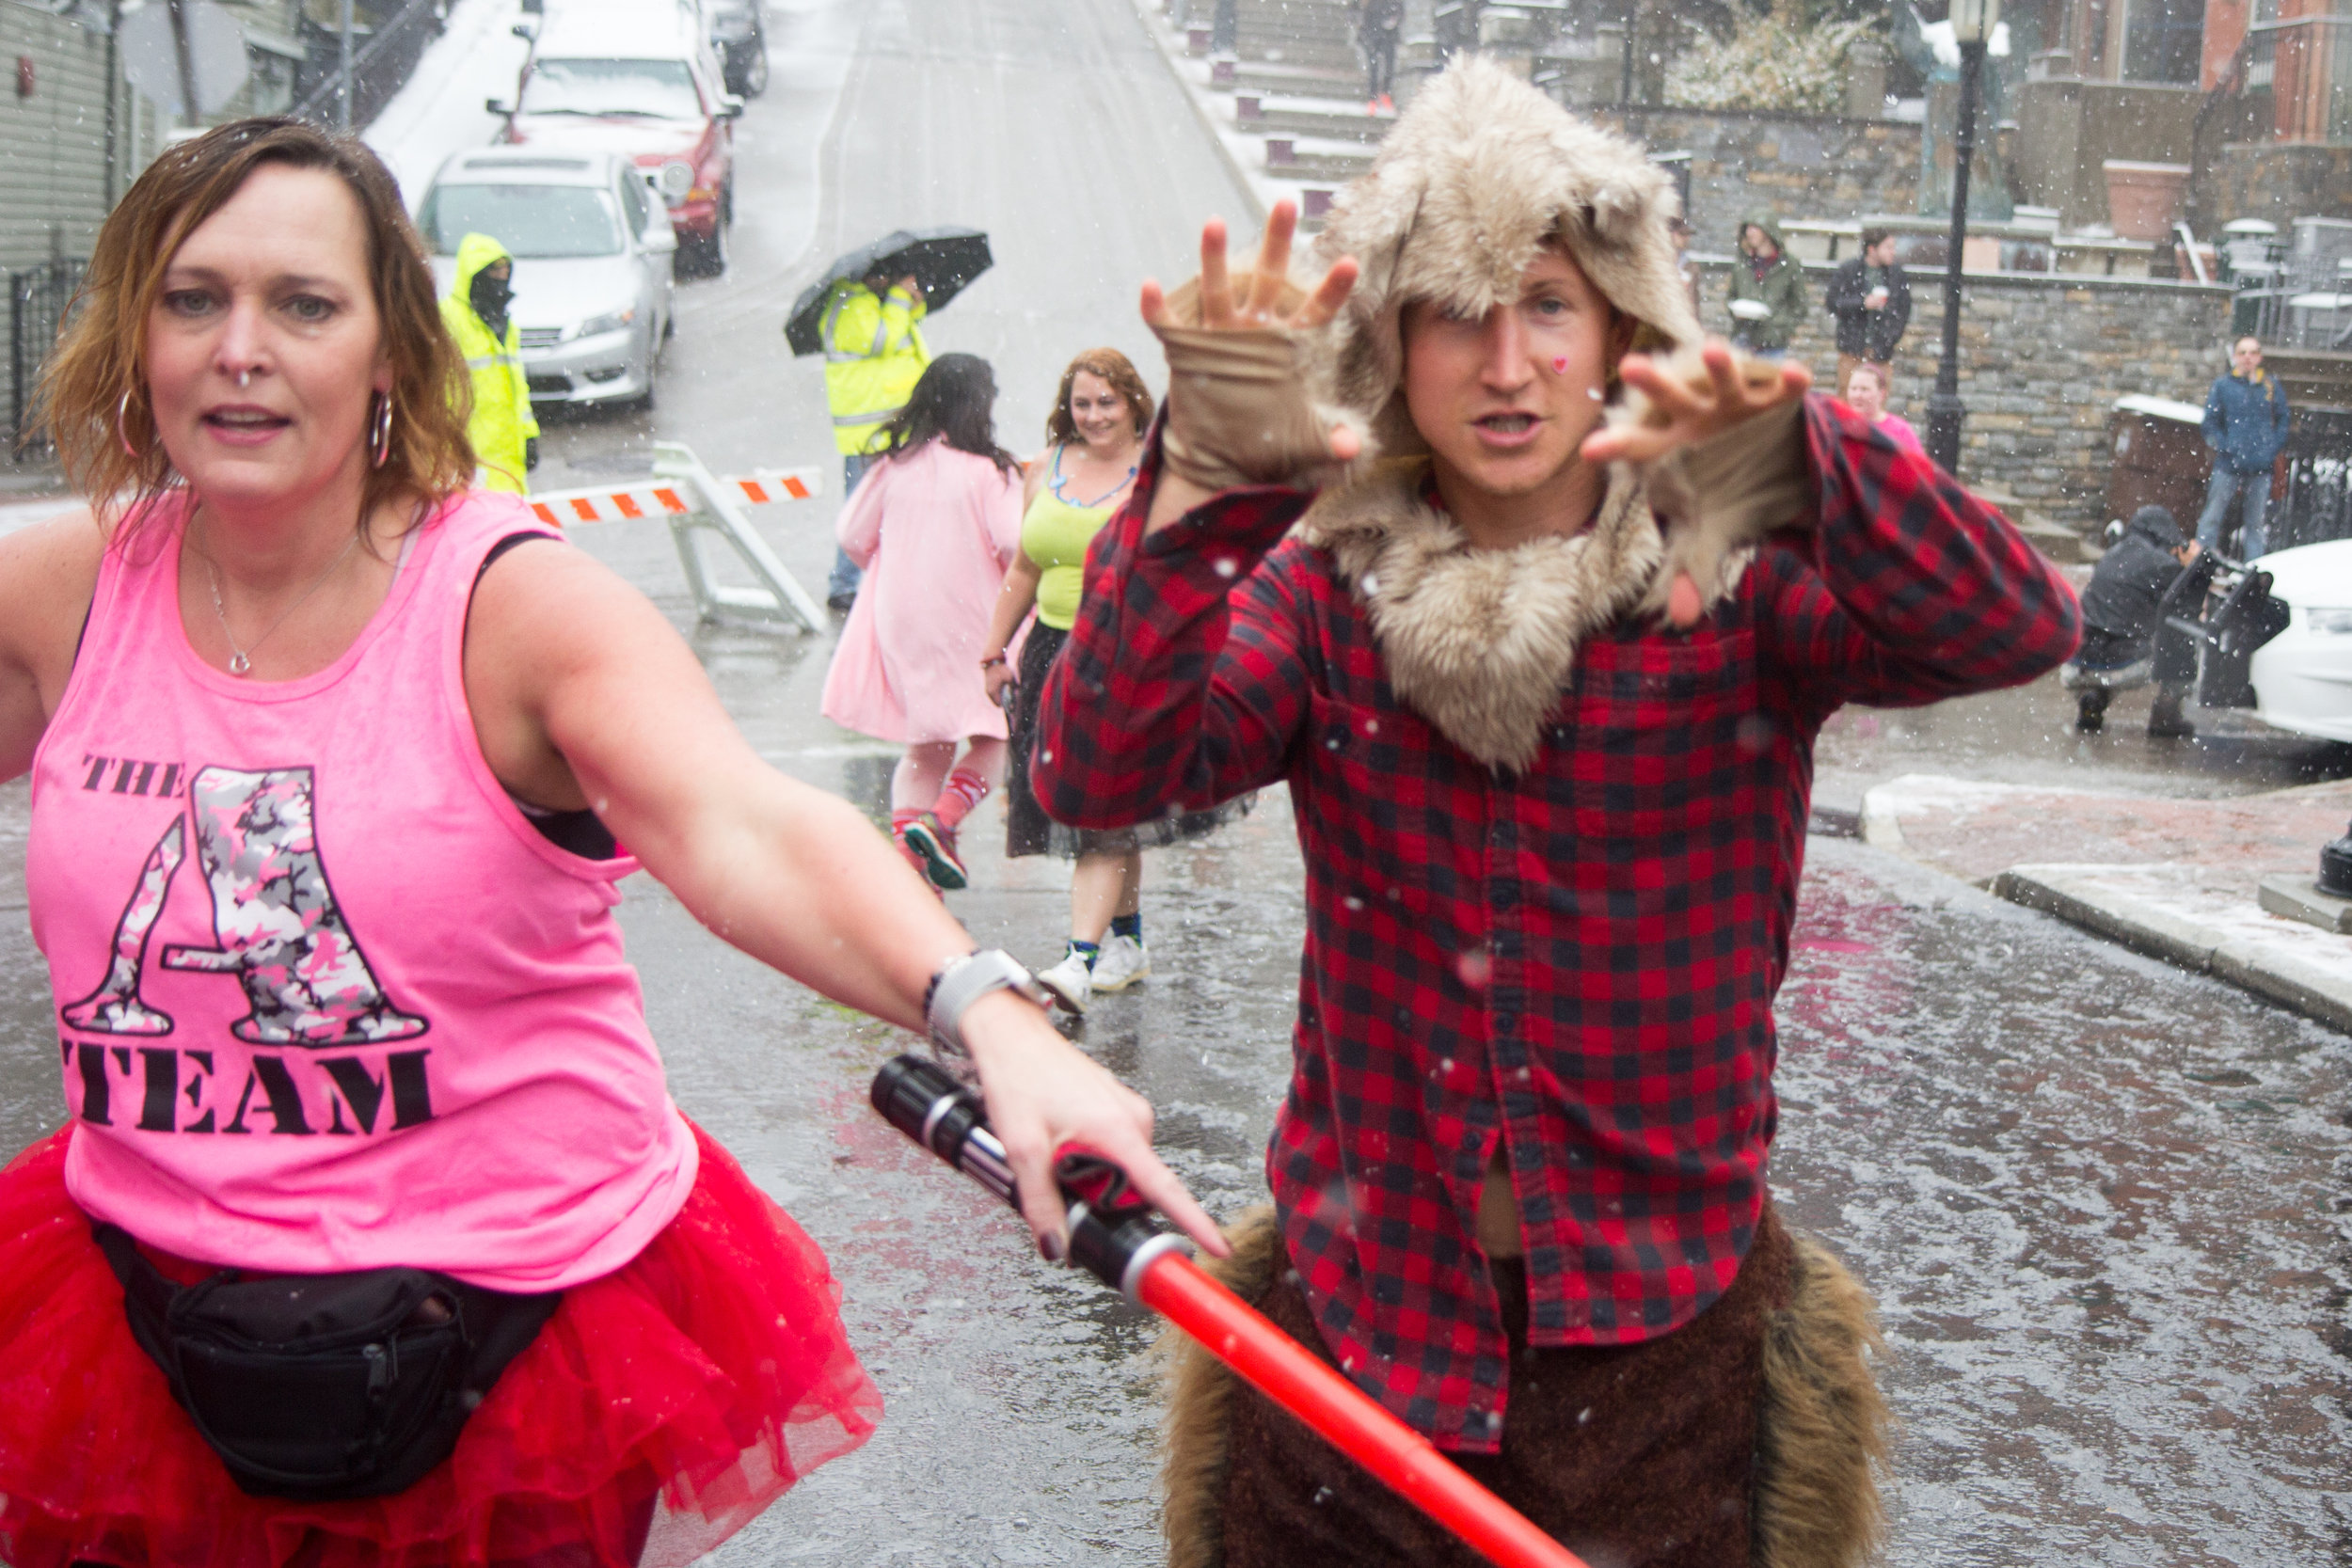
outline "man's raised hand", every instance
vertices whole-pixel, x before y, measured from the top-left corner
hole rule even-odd
[[[1201,236],[1198,322],[1177,322],[1169,311],[1168,298],[1157,280],[1146,279],[1141,289],[1141,314],[1149,326],[1193,325],[1217,330],[1277,329],[1303,332],[1329,323],[1353,289],[1359,268],[1353,258],[1338,259],[1313,292],[1300,296],[1290,287],[1288,270],[1297,218],[1296,206],[1287,198],[1277,202],[1271,211],[1254,267],[1241,276],[1239,295],[1228,266],[1228,232],[1221,217],[1205,221]]]
[[[1295,337],[1328,325],[1348,297],[1359,270],[1352,258],[1339,259],[1311,292],[1298,289],[1287,276],[1297,209],[1286,199],[1273,206],[1254,265],[1237,277],[1228,268],[1228,234],[1223,220],[1212,218],[1202,227],[1200,277],[1170,295],[1153,279],[1141,286],[1141,314],[1168,351],[1170,374],[1168,414],[1161,448],[1164,465],[1149,502],[1147,529],[1164,528],[1219,492],[1245,485],[1310,483],[1362,454],[1363,441],[1357,430],[1333,423],[1314,406]]]
[[[1812,383],[1804,365],[1754,359],[1739,360],[1723,339],[1708,339],[1693,367],[1687,358],[1666,363],[1646,355],[1628,355],[1620,364],[1620,376],[1640,401],[1633,417],[1610,423],[1587,436],[1579,451],[1587,463],[1653,463],[1678,449],[1699,445],[1800,398]],[[1666,619],[1678,628],[1694,626],[1703,613],[1705,600],[1688,573],[1677,573],[1669,587],[1665,607]]]

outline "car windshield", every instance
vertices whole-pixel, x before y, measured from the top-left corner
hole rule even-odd
[[[688,119],[702,118],[703,110],[691,69],[685,61],[671,59],[544,58],[535,61],[524,87],[519,107],[522,114],[626,115]]]
[[[452,184],[435,188],[420,214],[420,226],[437,255],[453,255],[466,233],[480,232],[497,238],[517,259],[580,258],[617,254],[622,248],[621,233],[609,199],[602,191],[582,186],[521,184]]]

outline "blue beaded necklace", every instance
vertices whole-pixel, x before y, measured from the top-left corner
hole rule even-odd
[[[1061,459],[1067,445],[1057,445],[1055,450],[1050,488],[1056,499],[1077,510],[1087,511],[1101,507],[1135,479],[1139,469],[1139,463],[1131,465],[1124,479],[1092,501],[1081,502],[1073,501],[1064,494],[1063,487],[1066,481],[1061,471]]]

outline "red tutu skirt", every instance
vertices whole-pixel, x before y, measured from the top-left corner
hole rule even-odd
[[[35,1145],[0,1172],[0,1560],[14,1568],[65,1568],[78,1560],[143,1568],[468,1568],[532,1562],[573,1568],[675,1568],[707,1552],[763,1511],[809,1470],[861,1445],[881,1417],[882,1399],[850,1351],[838,1312],[839,1292],[821,1250],[698,1128],[699,1179],[678,1217],[627,1268],[566,1292],[557,1311],[471,1417],[451,1458],[399,1496],[313,1505],[243,1494],[171,1397],[163,1375],[129,1334],[120,1288],[62,1182],[70,1128]]]

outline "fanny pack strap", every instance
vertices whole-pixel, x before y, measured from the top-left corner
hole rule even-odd
[[[163,1368],[171,1366],[167,1328],[169,1309],[183,1289],[166,1277],[139,1250],[135,1239],[119,1227],[106,1222],[92,1222],[92,1236],[124,1290],[126,1320],[141,1348]]]

